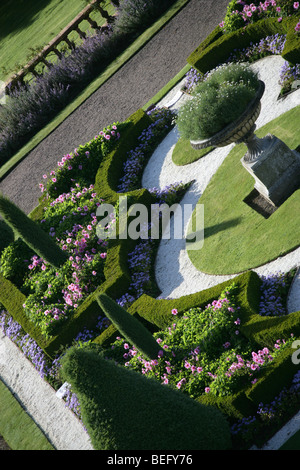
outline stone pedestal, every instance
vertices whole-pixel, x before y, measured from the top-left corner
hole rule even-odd
[[[256,160],[249,162],[245,161],[245,156],[241,159],[242,164],[253,177],[255,181],[255,189],[272,204],[277,207],[287,199],[294,191],[300,187],[300,153],[290,150],[286,144],[273,135],[269,134],[264,139],[268,142],[263,151]]]

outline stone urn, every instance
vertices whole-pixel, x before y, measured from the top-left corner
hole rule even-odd
[[[286,144],[276,137],[270,134],[262,138],[258,138],[255,134],[256,125],[255,123],[261,111],[261,99],[265,90],[265,86],[264,82],[260,80],[258,89],[256,95],[239,118],[211,137],[204,140],[195,141],[191,139],[190,143],[193,148],[197,150],[209,147],[223,147],[233,143],[238,144],[245,143],[247,147],[247,151],[241,160],[244,167],[253,177],[255,181],[255,189],[270,203],[274,206],[278,206],[286,200],[294,191],[300,187],[300,153],[290,150]]]

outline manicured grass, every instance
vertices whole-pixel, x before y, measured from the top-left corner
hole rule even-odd
[[[175,165],[182,166],[192,163],[198,160],[209,153],[213,148],[209,147],[205,149],[200,150],[196,150],[192,148],[189,140],[182,137],[180,137],[177,143],[174,148],[172,155],[172,160]]]
[[[0,79],[4,81],[14,72],[17,64],[24,66],[28,61],[28,56],[32,53],[31,49],[43,48],[73,20],[87,4],[84,0],[17,0],[11,1],[5,0],[1,2],[0,11]],[[97,10],[91,14],[91,18],[96,19],[100,25],[106,22]],[[79,26],[82,31],[91,30],[89,23],[85,21]],[[69,37],[69,39],[81,42],[77,33],[72,33]],[[107,9],[110,14],[114,13],[114,8],[107,0]],[[6,73],[2,70],[2,66],[6,69]]]
[[[62,111],[46,126],[39,132],[24,146],[5,164],[0,169],[0,181],[17,165],[44,139],[52,132],[82,104],[102,85],[115,73],[153,37],[169,21],[190,1],[188,0],[177,0],[156,22],[141,35],[119,56],[88,86]],[[171,86],[167,86],[164,92],[165,93],[171,89]],[[151,104],[155,102],[151,99]],[[157,102],[160,98],[157,97]]]
[[[300,450],[300,430],[297,432],[280,447],[279,450]]]
[[[223,275],[239,273],[260,266],[288,253],[300,245],[300,190],[295,191],[291,197],[287,200],[267,219],[252,209],[243,201],[254,188],[254,180],[249,173],[245,170],[240,161],[246,151],[246,146],[243,144],[235,146],[211,180],[199,202],[204,205],[205,230],[204,235],[204,247],[198,251],[189,251],[189,257],[197,269],[206,273]],[[300,105],[276,119],[257,131],[258,137],[262,137],[269,133],[273,134],[284,142],[292,149],[296,149],[300,142],[299,129]]]
[[[0,379],[0,432],[9,446],[13,450],[54,450],[54,449],[40,429],[25,411],[3,382]]]

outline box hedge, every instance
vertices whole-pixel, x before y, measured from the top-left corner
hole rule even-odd
[[[220,35],[219,32],[220,27],[217,27],[211,34],[212,41],[201,43],[199,47],[188,57],[187,61],[190,65],[204,74],[213,69],[222,63],[226,62],[231,52],[238,47],[240,49],[247,48],[251,43],[255,43],[268,36],[278,34],[287,34],[285,46],[282,55],[284,59],[294,64],[299,63],[300,55],[300,37],[296,34],[294,29],[297,22],[295,17],[288,17],[279,22],[277,18],[270,18],[264,19],[233,32]]]
[[[88,431],[94,450],[188,450],[227,450],[231,448],[231,440],[229,424],[223,414],[218,410],[212,407],[198,403],[187,396],[176,390],[163,386],[155,380],[147,378],[137,372],[129,370],[104,358],[102,353],[90,347],[80,348],[73,348],[69,349],[63,359],[61,372],[64,380],[70,383],[80,402],[83,423]]]
[[[234,282],[238,288],[236,299],[236,304],[240,307],[239,314],[241,321],[240,331],[259,348],[268,347],[272,348],[277,339],[288,339],[293,333],[295,340],[300,337],[300,312],[295,312],[285,316],[277,317],[268,317],[259,315],[259,304],[261,293],[261,280],[255,272],[249,271],[235,277],[235,278],[194,294],[183,296],[177,299],[155,299],[143,294],[128,310],[130,314],[146,325],[152,333],[165,328],[171,324],[173,320],[172,309],[177,308],[177,317],[194,307],[204,307],[218,297],[225,288]],[[237,419],[251,415],[257,411],[258,404],[262,401],[271,402],[280,391],[291,382],[294,375],[297,371],[297,367],[292,361],[292,349],[284,350],[264,371],[259,379],[254,385],[250,385],[232,396],[222,397],[216,397],[211,394],[202,395],[197,398],[198,402],[216,407],[226,414],[229,419]],[[106,348],[121,334],[114,325],[111,325],[93,341],[96,345]]]

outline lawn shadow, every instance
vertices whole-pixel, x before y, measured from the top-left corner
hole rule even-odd
[[[35,16],[51,2],[51,0],[2,0],[0,8],[0,40],[17,31],[21,30],[31,24],[35,21]]]
[[[204,238],[208,238],[208,237],[212,236],[221,231],[224,231],[230,228],[237,226],[241,221],[241,217],[237,217],[237,218],[232,219],[207,227],[204,228]]]
[[[237,217],[208,227],[204,227],[204,241],[206,240],[205,239],[214,235],[220,232],[236,226],[241,222],[241,217]],[[189,240],[188,238],[187,241],[187,249],[189,249],[189,243],[193,243],[194,240],[200,240],[201,236],[201,233],[203,233],[203,229],[199,230],[201,231],[196,231],[190,234]]]

